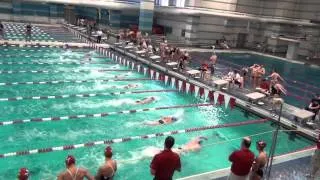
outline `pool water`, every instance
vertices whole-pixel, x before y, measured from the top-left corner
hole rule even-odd
[[[139,112],[132,114],[120,114],[97,118],[80,118],[80,119],[30,123],[9,125],[0,127],[1,131],[0,142],[0,154],[11,152],[104,140],[157,133],[196,127],[246,121],[261,118],[255,115],[238,108],[232,110],[217,106],[170,109],[166,109],[155,111]],[[64,64],[4,64],[0,65],[0,71],[7,70],[60,70],[66,71],[62,73],[26,73],[0,74],[0,83],[7,82],[50,81],[61,80],[79,80],[112,79],[119,75],[127,79],[134,78],[146,78],[141,74],[134,72],[121,72],[117,71],[101,72],[94,71],[83,73],[73,73],[67,71],[76,70],[115,69],[130,70],[126,67],[114,64],[110,58],[97,58],[99,55],[87,49],[67,50],[56,48],[26,48],[8,47],[0,47],[0,62],[60,62]],[[109,112],[156,107],[204,103],[204,100],[188,95],[177,92],[162,92],[160,93],[150,93],[111,95],[84,98],[78,97],[59,99],[4,101],[0,101],[0,121],[34,118],[52,117]],[[275,128],[270,121],[262,124],[256,124],[175,135],[176,143],[175,147],[181,146],[197,136],[205,136],[209,139],[203,143],[203,149],[198,152],[192,152],[181,155],[182,165],[182,173],[175,173],[175,178],[183,177],[227,167],[229,166],[228,155],[240,146],[240,137],[251,135],[254,142],[261,139],[266,141],[270,147],[272,132]],[[97,168],[104,162],[103,151],[106,145],[100,145],[89,148],[82,148],[71,150],[4,158],[0,159],[0,179],[15,179],[19,167],[29,167],[32,179],[50,180],[55,178],[57,174],[65,169],[64,160],[68,154],[73,154],[77,159],[77,164],[89,169],[92,174],[96,174]],[[135,81],[93,82],[53,84],[37,84],[0,86],[0,98],[62,95],[107,92],[116,92],[146,90],[163,90],[171,88],[158,81],[153,80]],[[114,153],[114,158],[118,160],[118,171],[115,179],[129,180],[153,179],[149,173],[150,155],[150,150],[163,147],[164,137],[159,137],[151,139],[137,140],[112,145]],[[282,131],[279,136],[276,154],[283,154],[309,146],[314,143],[298,135]],[[172,124],[163,126],[145,126],[144,122],[158,119],[163,116],[171,116],[178,117],[178,121]],[[134,101],[151,96],[155,97],[156,101],[152,103],[138,106]],[[79,62],[84,60],[88,53],[92,54],[92,64],[66,64],[68,62]],[[127,84],[138,84],[136,89],[123,89]],[[257,153],[253,145],[252,150]],[[35,58],[30,56],[40,56]],[[49,52],[45,50],[53,50]]]
[[[269,75],[273,69],[276,69],[282,77],[286,80],[285,87],[288,91],[289,95],[285,97],[285,101],[289,104],[297,106],[302,108],[306,106],[311,98],[314,94],[319,92],[320,88],[320,68],[284,61],[274,58],[257,55],[252,54],[232,53],[219,53],[219,63],[221,63],[236,68],[238,68],[246,66],[250,66],[254,64],[264,64],[266,71],[266,75]]]

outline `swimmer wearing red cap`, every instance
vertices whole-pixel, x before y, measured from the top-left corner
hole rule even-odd
[[[18,176],[18,180],[28,180],[29,178],[29,170],[26,168],[21,168],[19,171]]]
[[[102,165],[98,170],[97,174],[95,178],[97,180],[113,180],[113,178],[117,170],[117,162],[114,160],[112,158],[113,153],[112,152],[112,148],[109,146],[107,146],[104,152],[105,158],[105,164]]]
[[[82,180],[85,178],[89,180],[94,180],[94,177],[90,174],[88,170],[81,168],[76,167],[76,161],[73,155],[68,155],[66,159],[65,158],[66,171],[63,172],[58,175],[58,180]]]
[[[250,178],[250,180],[261,180],[263,177],[263,170],[266,164],[267,164],[268,158],[266,152],[264,150],[267,144],[263,141],[261,140],[256,142],[256,147],[259,153],[259,155],[258,155],[253,163],[252,168],[252,172]]]

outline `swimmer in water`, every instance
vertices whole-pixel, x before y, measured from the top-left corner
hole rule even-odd
[[[204,137],[200,136],[202,137],[198,137],[190,141],[186,144],[185,145],[180,147],[177,149],[173,149],[173,151],[179,154],[187,152],[192,152],[201,150],[203,141],[206,140],[208,140],[208,138]]]
[[[139,85],[137,84],[129,84],[125,86],[124,85],[124,89],[131,89],[139,87]]]
[[[178,148],[172,148],[172,151],[180,155],[180,154],[184,153],[193,152],[201,150],[203,141],[206,140],[208,140],[208,138],[204,137],[200,136],[202,137],[197,137],[193,139],[184,145]],[[142,155],[143,153],[143,157],[151,157],[155,156],[155,155],[160,153],[163,149],[157,147],[151,146],[153,147],[149,147],[144,150],[143,149]]]
[[[124,79],[123,78],[128,76],[128,74],[124,74],[126,75],[117,75],[113,77],[115,78],[120,79]]]
[[[156,121],[153,121],[144,123],[145,125],[154,126],[165,124],[170,124],[175,122],[179,119],[178,118],[170,116],[166,116],[168,117],[163,117],[160,119]]]
[[[153,97],[148,97],[146,98],[145,98],[141,100],[136,101],[136,104],[147,104],[152,102],[156,99]]]

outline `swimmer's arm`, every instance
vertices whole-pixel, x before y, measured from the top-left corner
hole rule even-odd
[[[84,169],[82,169],[84,173],[84,175],[86,178],[86,179],[90,180],[94,180],[94,178],[90,173],[88,170]]]
[[[157,121],[153,121],[155,122],[146,122],[144,123],[145,125],[154,126],[160,125],[161,124]]]
[[[63,180],[64,172],[63,172],[58,175],[57,180]]]
[[[102,167],[99,167],[98,171],[95,177],[96,180],[100,180],[100,179],[102,175],[102,170],[103,172]]]

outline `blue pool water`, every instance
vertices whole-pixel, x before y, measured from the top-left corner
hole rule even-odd
[[[34,122],[1,126],[0,147],[0,154],[19,151],[59,146],[135,136],[178,130],[189,128],[246,121],[261,118],[238,108],[231,110],[221,106],[208,106],[204,107],[183,108],[141,112],[130,114],[117,114],[104,117],[42,122]],[[73,97],[62,99],[39,99],[11,101],[0,101],[0,122],[23,119],[64,116],[110,112],[117,112],[127,110],[191,104],[198,103],[204,103],[204,100],[197,98],[190,94],[185,94],[178,92],[163,92],[159,93],[124,94],[89,97]],[[119,75],[126,78],[145,78],[144,75],[133,71],[129,72],[101,72],[71,73],[70,70],[84,70],[106,69],[131,70],[128,68],[114,63],[110,58],[92,58],[93,64],[63,64],[69,62],[82,62],[87,53],[91,53],[95,57],[99,55],[89,50],[74,51],[55,48],[34,48],[0,47],[0,62],[58,62],[62,64],[0,64],[0,71],[7,70],[53,70],[66,71],[62,73],[28,73],[0,74],[0,83],[13,82],[76,80],[112,79]],[[208,141],[204,142],[203,149],[198,152],[192,152],[181,155],[182,163],[182,173],[175,173],[175,178],[187,176],[228,167],[228,155],[240,146],[241,137],[250,135],[254,141],[262,139],[271,144],[274,127],[270,121],[262,124],[255,124],[174,135],[176,139],[176,147],[181,146],[197,136],[208,136]],[[15,179],[17,170],[22,166],[29,168],[33,180],[50,180],[55,179],[56,175],[65,169],[64,160],[68,154],[73,154],[77,159],[77,165],[88,168],[91,173],[95,174],[100,164],[104,161],[103,154],[104,144],[89,148],[82,148],[66,151],[62,151],[4,158],[0,159],[0,179]],[[147,90],[167,90],[172,88],[158,81],[152,80],[143,81],[137,80],[133,81],[95,82],[51,84],[32,84],[0,86],[0,98],[63,95],[82,94]],[[119,168],[115,179],[130,180],[152,179],[149,170],[149,165],[152,158],[148,150],[155,148],[162,148],[165,136],[149,139],[137,140],[121,143],[113,144],[114,158],[118,160]],[[303,137],[284,132],[280,132],[276,154],[283,154],[312,145],[313,142]],[[145,126],[144,122],[171,115],[179,118],[178,122],[163,126]],[[149,104],[139,105],[134,102],[149,96],[155,97],[156,101]],[[139,85],[134,89],[124,89],[129,83]],[[253,152],[258,152],[252,147]]]

